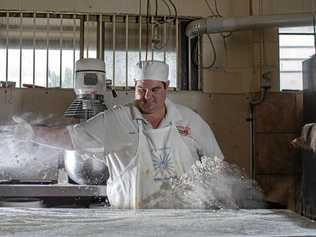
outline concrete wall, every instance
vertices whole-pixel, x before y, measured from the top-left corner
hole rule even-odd
[[[302,124],[302,95],[295,93],[270,93],[264,102],[256,108],[255,147],[255,165],[256,179],[263,189],[266,199],[274,203],[278,203],[293,209],[299,202],[300,160],[296,151],[290,148],[289,142],[298,135]],[[225,39],[219,34],[212,35],[217,54],[217,62],[211,70],[203,70],[203,77],[204,91],[210,93],[250,94],[259,91],[263,73],[269,72],[272,91],[279,91],[278,62],[278,41],[277,28],[268,29],[234,32],[231,37]],[[305,1],[285,0],[254,0],[249,7],[249,1],[234,1],[231,6],[237,14],[227,14],[226,16],[270,15],[294,13],[313,13],[316,9],[316,0]],[[204,61],[209,63],[211,58],[210,49],[210,44],[204,39]],[[245,135],[247,130],[243,129],[241,134]]]
[[[224,40],[220,34],[213,34],[212,36],[217,53],[217,61],[214,67],[210,70],[203,70],[204,84],[204,91],[212,93],[243,93],[258,92],[260,89],[260,83],[262,79],[262,74],[268,72],[270,76],[272,89],[274,91],[279,91],[278,62],[278,45],[277,28],[247,31],[233,32],[232,36]],[[314,13],[316,9],[316,0],[304,0],[300,1],[292,0],[255,0],[241,1],[231,1],[229,7],[223,10],[223,15],[227,17],[257,15],[271,15],[295,13]],[[205,36],[203,41],[204,45],[203,55],[205,63],[209,62],[212,57],[211,48]]]
[[[211,93],[248,93],[260,91],[260,84],[263,73],[270,72],[272,91],[279,91],[278,72],[278,44],[277,29],[267,29],[259,30],[255,30],[233,32],[231,36],[224,39],[222,34],[212,34],[213,41],[217,52],[217,61],[215,65],[212,69],[203,71],[204,91]],[[263,10],[261,5],[267,1],[231,1],[231,8],[235,10],[227,11],[226,17],[260,15],[265,15],[274,14]],[[204,38],[203,43],[205,51],[203,55],[205,63],[210,62],[210,58],[212,58],[212,54],[209,42]]]

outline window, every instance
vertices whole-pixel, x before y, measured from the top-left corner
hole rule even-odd
[[[35,86],[49,88],[73,88],[75,62],[79,59],[81,54],[86,58],[96,58],[99,44],[98,33],[99,25],[97,15],[45,13],[38,13],[0,12],[0,81],[11,81],[16,83],[16,87],[22,87]],[[177,87],[177,68],[176,45],[177,36],[176,25],[172,23],[160,24],[156,29],[151,23],[147,32],[146,18],[142,16],[141,39],[139,39],[139,16],[120,16],[102,15],[102,27],[104,34],[104,42],[102,42],[104,50],[104,58],[106,66],[106,77],[117,87],[134,87],[133,69],[140,58],[144,61],[146,53],[146,36],[151,43],[152,34],[160,39],[160,44],[155,47],[150,43],[147,52],[147,60],[165,60],[169,65],[169,78],[171,87]],[[84,38],[84,44],[80,47],[80,38]],[[83,32],[80,31],[81,22],[83,22]],[[139,46],[141,41],[141,50]]]
[[[279,60],[280,72],[280,90],[302,90],[303,86],[302,71],[302,62],[312,56],[315,52],[315,36],[313,26],[305,26],[303,27],[299,27],[279,28],[279,54],[280,62]]]
[[[134,17],[128,17],[128,23],[126,23],[126,17],[120,16],[116,16],[115,33],[115,45],[113,45],[113,30],[114,26],[112,22],[105,23],[105,36],[111,36],[109,37],[105,37],[105,54],[106,72],[107,78],[112,80],[116,86],[122,87],[129,86],[134,86],[135,65],[139,62],[139,27],[138,18]],[[154,47],[150,43],[147,52],[147,60],[157,60],[166,61],[169,65],[169,78],[171,87],[176,87],[177,83],[176,65],[177,61],[176,56],[176,30],[174,24],[165,24],[167,25],[160,24],[156,31],[160,40],[160,43]],[[143,17],[141,30],[142,34],[141,41],[142,46],[141,49],[141,60],[146,60],[146,26],[145,17]],[[148,37],[148,42],[151,42],[154,29],[150,25]],[[166,47],[161,46],[166,40]],[[128,35],[126,38],[126,29],[128,29]],[[113,58],[115,58],[115,64],[113,67]],[[115,53],[113,53],[113,47],[115,47]],[[166,38],[164,40],[164,34],[166,34]],[[127,69],[128,74],[125,73]]]
[[[18,14],[14,16],[7,15],[0,18],[0,43],[1,67],[0,81],[12,81],[16,83],[16,87],[24,87],[32,85],[42,87],[52,87],[73,88],[73,82],[74,61],[79,59],[79,19],[69,19],[61,15],[39,14]]]

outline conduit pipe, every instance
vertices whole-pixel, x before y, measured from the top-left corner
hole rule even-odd
[[[192,37],[203,34],[238,31],[253,29],[270,27],[277,26],[283,27],[292,26],[301,26],[311,24],[313,23],[313,14],[287,14],[285,15],[278,15],[256,16],[251,16],[228,18],[218,18],[210,17],[202,19],[197,20],[190,22],[186,28],[186,33],[187,37]]]
[[[288,27],[310,25],[314,25],[315,21],[314,18],[315,16],[311,14],[286,14],[282,15],[253,16],[251,16],[228,18],[218,18],[210,17],[193,21],[189,23],[186,29],[186,35],[190,39],[199,35],[206,34],[228,32],[256,29],[274,27]],[[263,77],[263,81],[262,90],[259,99],[253,99],[253,97],[249,103],[250,111],[250,117],[246,120],[250,122],[250,144],[250,175],[253,180],[256,176],[255,169],[255,131],[254,129],[255,125],[254,116],[255,110],[255,106],[263,102],[267,93],[269,86],[266,82],[269,76],[264,74]]]

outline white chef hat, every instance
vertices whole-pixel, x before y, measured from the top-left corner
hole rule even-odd
[[[141,80],[155,80],[159,81],[166,82],[168,81],[169,69],[169,65],[162,61],[152,60],[154,61],[142,61],[139,63],[137,63],[136,73],[135,78],[136,81]]]

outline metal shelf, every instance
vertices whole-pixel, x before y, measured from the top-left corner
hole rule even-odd
[[[7,184],[3,185],[0,185],[0,198],[3,197],[7,198],[8,197],[99,197],[106,196],[106,185],[76,185],[68,184],[64,185],[56,184],[47,185],[31,184],[12,184],[8,185]]]

